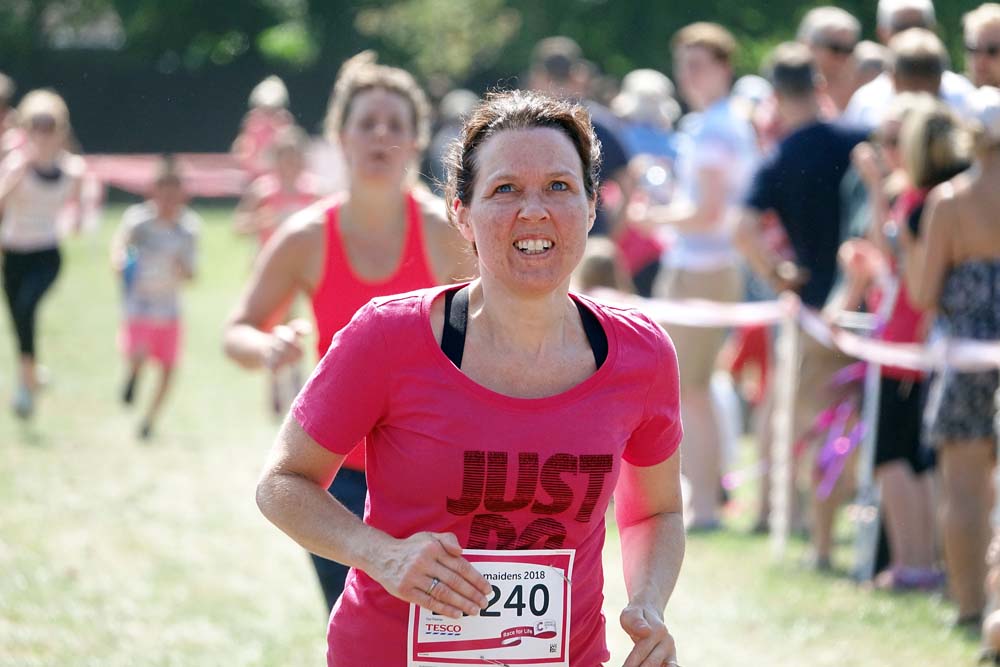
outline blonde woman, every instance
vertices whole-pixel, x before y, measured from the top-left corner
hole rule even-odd
[[[1000,89],[983,87],[972,97],[973,108],[980,125],[973,169],[937,187],[929,195],[918,238],[904,225],[898,230],[903,252],[903,276],[912,301],[917,308],[938,309],[938,325],[947,336],[985,340],[1000,340],[1000,220],[995,216],[1000,204],[1000,120]],[[985,560],[990,533],[990,513],[994,500],[992,476],[996,456],[995,397],[998,386],[998,371],[963,373],[948,369],[935,378],[927,410],[930,437],[938,453],[943,495],[943,532],[949,588],[958,608],[958,625],[978,627],[985,604],[984,590]],[[941,109],[930,125],[954,122],[946,109]],[[962,140],[956,128],[952,141]]]
[[[15,415],[26,419],[32,415],[38,383],[36,359],[36,316],[40,301],[52,286],[59,272],[61,261],[59,247],[61,231],[57,222],[60,211],[70,202],[77,204],[73,230],[79,229],[81,187],[84,164],[82,158],[67,151],[70,129],[68,108],[60,96],[50,90],[35,90],[27,94],[18,108],[19,123],[26,133],[26,144],[8,155],[0,165],[0,250],[3,256],[3,283],[20,354],[18,385],[13,401]]]

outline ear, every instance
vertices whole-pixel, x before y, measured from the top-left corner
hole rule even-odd
[[[595,223],[596,217],[597,200],[598,196],[596,193],[593,197],[588,200],[588,218],[587,229],[588,233],[591,231]]]
[[[471,243],[475,243],[475,237],[469,220],[470,212],[468,208],[456,197],[453,202],[453,210],[458,230],[465,240]]]

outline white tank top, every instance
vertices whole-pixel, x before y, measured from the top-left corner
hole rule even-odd
[[[59,213],[69,197],[74,181],[82,172],[82,159],[76,156],[64,155],[55,162],[61,172],[58,178],[50,180],[42,177],[30,167],[7,201],[0,224],[0,246],[6,249],[22,252],[29,252],[51,248],[58,245],[60,234],[58,224]]]

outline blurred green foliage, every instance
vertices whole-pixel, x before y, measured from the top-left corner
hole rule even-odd
[[[674,31],[693,21],[714,20],[732,29],[743,46],[736,65],[741,73],[754,71],[771,46],[793,36],[798,22],[809,8],[823,3],[797,0],[688,0],[669,2],[658,0],[374,0],[106,0],[3,0],[0,4],[0,56],[31,56],[47,49],[54,23],[84,25],[105,14],[117,15],[124,37],[120,50],[123,57],[139,62],[165,62],[190,69],[226,66],[251,57],[295,72],[318,66],[334,70],[342,60],[363,48],[376,48],[386,62],[407,66],[427,81],[449,84],[515,75],[525,70],[533,43],[553,33],[568,35],[580,42],[587,56],[608,73],[619,76],[638,66],[670,70],[669,40]],[[938,1],[939,30],[960,68],[960,15],[979,4],[979,0]],[[867,37],[874,38],[875,0],[848,0],[835,3],[859,17]]]

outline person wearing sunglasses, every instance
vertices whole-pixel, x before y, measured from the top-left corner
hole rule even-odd
[[[1000,3],[990,2],[982,5],[965,15],[963,22],[967,72],[970,79],[977,86],[1000,86]]]
[[[61,97],[49,90],[35,90],[27,94],[18,108],[20,123],[26,134],[26,144],[9,154],[0,165],[0,253],[3,259],[3,284],[17,340],[20,357],[18,384],[12,403],[15,414],[24,420],[32,415],[38,383],[35,333],[37,306],[57,278],[61,263],[59,247],[61,233],[59,215],[67,204],[75,203],[74,231],[78,230],[81,222],[80,197],[84,163],[81,157],[69,153],[66,149],[70,126],[67,106]]]
[[[825,6],[812,9],[805,16],[798,27],[797,40],[810,48],[818,71],[822,78],[820,86],[820,101],[833,114],[826,114],[832,118],[840,115],[846,107],[857,87],[855,69],[852,56],[861,32],[861,26],[857,18],[839,7]]]

